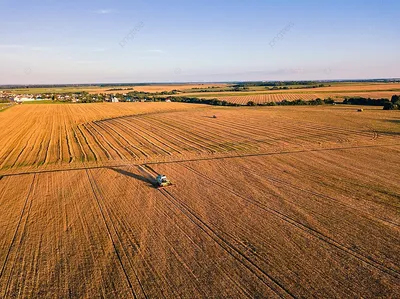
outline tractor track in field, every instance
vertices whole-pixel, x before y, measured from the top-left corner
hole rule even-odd
[[[189,139],[192,144],[195,143],[202,145],[200,144],[202,143],[206,143],[207,145],[207,139],[191,132],[190,135],[191,138]],[[211,152],[215,152],[212,149],[206,146],[205,147]],[[164,128],[170,127],[172,126],[166,126],[168,125],[164,124],[163,125]],[[186,135],[189,133],[184,130],[183,131]],[[154,120],[151,120],[151,122],[154,122]],[[140,121],[140,120],[135,119],[135,120]],[[176,128],[175,129],[176,131]],[[193,138],[194,137],[196,138]]]
[[[249,199],[241,194],[233,190],[227,186],[213,179],[212,179],[187,165],[182,165],[187,169],[220,187],[221,187],[233,194],[278,217],[288,223],[316,238],[347,253],[351,255],[360,261],[373,267],[395,278],[400,278],[400,272],[394,269],[388,267],[349,248],[342,244],[327,236],[315,229],[301,223],[274,209],[273,209],[258,201]],[[316,192],[315,195],[319,195]]]
[[[178,127],[182,128],[186,128],[185,133],[189,135],[191,140],[195,137],[201,142],[207,144],[207,147],[214,151],[221,152],[227,152],[237,150],[233,147],[228,147],[228,150],[220,144],[226,142],[232,142],[228,140],[223,140],[221,141],[220,134],[211,131],[211,130],[199,127],[200,126],[190,126],[189,122],[184,122],[176,120],[177,119],[173,120],[167,117],[165,120],[168,123],[174,123],[175,128]],[[187,128],[189,127],[191,128],[188,131]]]
[[[309,137],[317,138],[324,141],[331,141],[333,137],[338,138],[338,142],[349,142],[349,138],[342,138],[343,135],[349,136],[370,137],[369,132],[344,129],[339,127],[331,126],[320,126],[311,122],[304,121],[293,123],[291,119],[287,119],[285,123],[275,121],[276,126],[270,126],[266,129],[267,131],[276,135],[281,136],[283,132],[288,132],[295,133],[294,138],[309,142],[311,141]],[[255,133],[259,136],[264,137],[266,131],[258,128],[257,125],[238,123],[240,122],[232,122],[224,120],[219,122],[229,128],[233,127],[244,132],[247,134],[253,134]],[[293,139],[291,136],[286,138],[269,138],[273,141],[278,141],[282,140],[285,141]],[[311,131],[307,134],[303,134],[306,130]],[[355,133],[355,135],[350,135],[351,133]],[[300,128],[296,129],[300,124]]]
[[[78,148],[80,151],[80,159],[82,159],[84,161],[88,161],[88,157],[86,152],[85,151],[81,141],[80,140],[78,136],[78,134],[74,127],[72,127],[71,130],[73,133],[73,139],[77,142],[75,143],[79,146]],[[79,156],[75,157],[78,158],[78,157]]]
[[[89,150],[93,155],[95,161],[98,161],[98,159],[97,155],[90,145],[90,144],[87,138],[80,127],[78,126],[80,125],[76,126],[76,127],[80,133],[86,144]],[[84,154],[86,157],[87,158],[88,158],[87,154]],[[83,152],[85,153],[85,151]]]
[[[22,228],[21,237],[19,240],[16,251],[17,255],[20,251],[23,238],[24,237],[26,228],[32,205],[32,199],[30,202],[29,199],[34,189],[35,182],[37,177],[34,173],[28,192],[28,193],[25,199],[24,205],[22,209],[21,214],[10,245],[6,255],[6,257],[1,270],[0,275],[0,282],[3,275],[12,249],[17,238],[18,232],[21,226],[24,215],[26,211],[26,219],[24,223]],[[6,297],[10,284],[13,272],[15,268],[14,266],[17,259],[12,260],[12,265],[10,274],[8,277],[6,285],[4,289],[4,297]]]
[[[71,163],[73,161],[73,157],[74,155],[72,153],[73,149],[72,151],[71,143],[69,138],[67,128],[66,121],[64,118],[64,131],[66,139],[68,154],[69,158],[68,156],[68,163]]]
[[[162,135],[158,135],[153,132],[156,132],[156,127],[152,132],[152,124],[147,123],[147,121],[143,119],[139,118],[135,120],[141,124],[143,124],[138,128],[141,128],[137,130],[141,133],[151,137],[161,144],[175,151],[180,154],[182,154],[182,153],[179,148],[179,145],[176,144],[167,139],[159,137],[160,136],[162,137]]]
[[[295,298],[295,296],[288,291],[284,286],[272,277],[250,259],[228,241],[219,234],[206,223],[199,217],[193,213],[190,209],[174,196],[167,190],[160,190],[164,197],[165,197],[178,209],[193,223],[209,236],[212,239],[225,251],[237,261],[244,266],[269,288],[279,296],[281,297],[285,297],[285,295]]]
[[[111,230],[106,218],[104,210],[101,206],[99,196],[104,201],[101,194],[99,193],[99,189],[94,179],[90,177],[89,171],[90,170],[86,169],[86,173],[94,196],[98,207],[102,217],[102,219],[106,227],[109,238],[113,245],[114,250],[119,261],[119,262],[129,286],[132,294],[134,298],[138,298],[138,297],[133,288],[133,286],[126,269],[123,263],[122,258],[120,254],[114,239],[112,235]],[[117,231],[113,223],[109,214],[107,214],[110,219],[111,225],[116,235],[127,260],[130,262],[129,258],[127,256]],[[136,279],[145,298],[148,298],[139,279],[135,270],[131,265],[133,271],[135,275]],[[97,193],[96,191],[97,188]]]
[[[197,136],[204,136],[208,138],[203,140],[206,140],[208,146],[221,148],[221,151],[226,151],[226,144],[229,144],[228,151],[232,151],[243,150],[242,148],[236,148],[241,144],[240,140],[248,141],[252,137],[240,135],[224,128],[219,130],[219,133],[210,133],[209,128],[203,126],[206,123],[201,123],[200,121],[190,120],[182,118],[179,121],[175,119],[164,117],[164,121],[169,124],[173,124],[175,130],[174,134],[178,134],[177,129],[182,128],[186,129],[184,132],[188,135],[193,134],[193,132],[196,132]],[[213,129],[217,128],[216,123],[209,122],[206,124],[211,124],[214,126]],[[220,136],[224,136],[224,140],[220,140]],[[208,141],[214,141],[214,143],[209,144]],[[200,130],[197,128],[201,128]],[[215,151],[214,149],[211,150]]]
[[[176,250],[173,245],[168,239],[168,237],[163,234],[162,235],[167,243],[171,246],[171,250],[174,252],[178,259],[182,264],[195,279],[198,282],[198,278],[193,272],[186,264],[183,260],[182,256]],[[233,279],[225,269],[219,267],[219,269],[225,276],[229,280],[245,295],[251,299],[251,294],[245,289],[237,281]],[[190,240],[190,242],[200,250],[203,250],[184,229],[178,224],[174,223],[174,224],[184,236]],[[166,208],[170,211],[175,215],[176,215],[182,211],[175,206],[176,209],[174,209],[170,206],[166,204]],[[172,222],[175,220],[165,211],[158,208],[157,211],[162,214]],[[202,293],[204,297],[208,297],[201,289],[195,288],[199,290],[198,291]],[[144,170],[147,174],[146,170]]]
[[[193,223],[209,236],[212,239],[224,250],[237,261],[245,267],[270,289],[280,297],[289,297],[294,298],[296,297],[278,281],[272,277],[238,249],[206,223],[189,208],[188,206],[178,199],[166,189],[159,189],[159,192],[180,211]],[[158,173],[148,165],[140,167],[149,174],[154,176]]]
[[[144,116],[155,115],[164,114],[167,112],[163,111],[158,111],[154,112],[150,112],[137,114],[131,114],[113,117],[106,118],[98,120],[93,121],[97,123],[98,123],[120,119],[131,118],[138,118]],[[187,112],[187,110],[185,109],[178,109],[176,110],[168,111],[168,113],[172,113]],[[194,111],[198,111],[208,109],[207,105],[206,107],[199,107],[195,109],[191,110]]]
[[[155,155],[159,155],[161,153],[167,154],[167,155],[171,156],[171,153],[163,148],[163,147],[159,145],[154,142],[149,138],[140,132],[137,127],[133,126],[134,125],[130,122],[124,119],[122,120],[118,120],[117,123],[121,124],[123,128],[125,122],[125,129],[129,130],[129,132],[138,138],[137,140],[148,149],[150,149]],[[144,144],[142,140],[148,144],[150,144],[150,147]]]
[[[96,128],[93,124],[94,123],[88,123],[92,129],[101,137],[105,144],[106,144],[118,155],[120,159],[124,159],[124,158],[117,148],[116,148],[109,142],[107,138],[105,138],[104,134],[100,132],[100,130]],[[107,149],[108,156],[109,154],[108,159],[111,159],[111,154]],[[96,137],[96,140],[99,144],[101,147],[100,143],[101,143],[99,138]],[[98,126],[100,129],[100,126],[96,124],[94,125]],[[104,149],[106,148],[103,145]],[[94,133],[93,136],[95,135]]]
[[[171,123],[164,120],[158,119],[152,119],[151,121],[154,123],[161,123],[162,127],[168,128],[174,132],[179,132],[179,134],[175,135],[180,137],[178,138],[174,137],[179,140],[183,143],[195,149],[195,151],[206,152],[211,154],[216,152],[214,149],[210,148],[210,144],[208,142],[209,140],[199,138],[197,135],[193,135],[193,134],[180,128],[176,127],[176,125],[172,125]],[[196,147],[192,146],[194,145],[198,146]]]
[[[174,224],[184,236],[190,240],[190,242],[200,250],[203,250],[193,239],[180,225],[176,223],[174,219],[165,211],[159,208],[154,208],[161,214],[162,214],[172,222],[175,222]],[[252,299],[252,297],[248,290],[247,290],[234,279],[230,275],[224,268],[220,267],[219,271],[224,274],[226,278],[232,282],[243,294]],[[176,251],[173,245],[168,239],[168,237],[164,234],[160,233],[167,243],[171,246],[171,250],[175,253],[178,259],[194,278],[198,282],[198,278],[186,264],[183,260],[181,255]],[[182,213],[184,217],[187,217],[180,208],[175,205],[171,206],[167,204],[164,206],[171,212],[175,215]],[[139,170],[143,171],[147,175],[151,175],[144,165],[140,165]],[[154,187],[154,183],[148,176],[147,178],[148,182]],[[200,293],[203,293],[204,297],[207,297],[203,290],[196,287]],[[198,225],[190,219],[188,220],[196,226],[194,227],[198,227]],[[211,240],[215,241],[214,239]]]
[[[180,135],[175,132],[174,131],[172,135],[169,129],[163,134],[167,134],[169,140],[168,141],[176,146],[183,148],[181,149],[186,149],[190,148],[191,151],[198,152],[200,153],[204,151],[201,149],[205,147],[200,145],[197,143],[199,142],[191,141],[187,138],[183,137],[180,133]],[[160,119],[151,119],[152,124],[156,124],[160,123]],[[161,122],[162,127],[167,127],[167,125]],[[195,145],[199,146],[197,147],[193,146]],[[172,128],[175,130],[176,131],[176,128]]]
[[[15,241],[17,233],[18,230],[22,221],[23,216],[27,205],[28,200],[32,191],[34,183],[36,176],[36,174],[34,174],[32,181],[29,188],[28,193],[25,199],[24,205],[22,209],[21,214],[19,218],[17,226],[14,232],[14,234],[9,248],[7,252],[6,257],[1,269],[0,274],[0,280],[2,276],[12,247]]]
[[[134,159],[138,157],[138,155],[133,152],[130,148],[130,147],[134,147],[107,123],[101,123],[101,125],[98,123],[94,123],[98,126],[103,130],[106,131],[118,145],[121,149],[123,149],[127,152],[128,152],[132,159],[133,158]],[[107,130],[108,129],[112,131],[117,135],[115,136],[110,134],[110,132],[107,132]],[[124,145],[121,140],[123,140],[129,145]]]
[[[105,128],[106,124],[92,123],[91,126],[99,128],[97,129],[96,129],[101,135],[103,139],[108,145],[108,146],[114,150],[121,159],[125,159],[126,160],[130,158],[122,151],[125,150],[128,154],[129,152],[129,156],[134,158],[136,155],[132,152],[127,150],[123,144],[121,144],[120,140],[118,140],[117,136],[112,135],[109,131]]]
[[[149,154],[148,154],[144,151],[138,147],[134,145],[124,136],[119,132],[117,130],[118,127],[120,130],[120,126],[117,125],[113,123],[109,123],[103,122],[105,123],[101,123],[110,129],[114,132],[123,140],[129,145],[122,147],[128,150],[129,147],[131,147],[137,151],[138,153],[136,153],[134,153],[134,156],[139,158],[140,157],[139,152],[142,155],[147,158],[148,156],[149,158]],[[130,149],[129,151],[133,153]],[[117,127],[117,128],[114,128],[114,126]]]
[[[340,202],[335,198],[325,194],[318,192],[302,188],[286,181],[281,179],[275,178],[276,177],[265,176],[267,180],[284,185],[290,188],[322,198],[332,201],[341,206],[366,215],[371,219],[382,223],[386,225],[390,225],[399,228],[400,224],[394,222],[379,218],[375,217],[372,215],[366,212],[345,204],[345,203]],[[250,163],[260,165],[260,164],[254,161],[250,161]]]
[[[48,169],[27,171],[1,174],[2,176],[7,177],[22,175],[46,173],[51,173],[73,171],[95,169],[107,168],[112,167],[122,167],[146,165],[156,165],[169,164],[190,162],[218,160],[231,159],[252,157],[273,156],[296,154],[318,152],[334,151],[347,150],[357,149],[374,148],[378,148],[393,147],[400,146],[400,144],[385,144],[383,145],[365,145],[346,147],[336,147],[319,149],[299,150],[275,152],[259,153],[240,154],[228,155],[223,155],[215,157],[205,157],[197,158],[181,159],[165,161],[150,161],[148,162],[144,161],[140,163],[131,163],[130,164],[128,160],[127,163],[111,164],[97,166],[77,167],[73,168],[53,169]]]
[[[13,163],[11,166],[11,168],[15,167],[19,159],[25,150],[28,146],[28,144],[32,141],[32,137],[34,140],[33,144],[36,140],[37,139],[33,138],[34,134],[34,130],[32,130],[31,133],[28,138],[26,143],[25,143],[23,147],[13,162]],[[7,154],[7,155],[2,161],[2,165],[3,167],[6,162],[7,164],[7,161],[11,160],[12,156],[16,150],[20,145],[23,142],[20,140],[14,150],[10,150]],[[24,134],[27,135],[29,134]],[[21,138],[22,140],[22,137]]]
[[[88,134],[89,135],[93,138],[94,143],[93,144],[93,148],[95,148],[95,145],[99,145],[98,146],[102,151],[106,158],[109,160],[113,157],[112,156],[110,153],[99,140],[95,134],[88,128],[88,124],[83,124],[81,125]],[[99,156],[100,158],[100,153]]]

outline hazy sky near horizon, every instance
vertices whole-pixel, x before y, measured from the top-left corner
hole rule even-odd
[[[373,1],[367,0],[329,1],[303,0],[251,0],[241,1],[199,0],[195,1],[179,0],[164,1],[158,0],[116,0],[112,1],[78,0],[61,1],[57,0],[0,0],[0,84],[40,84],[63,83],[215,81],[380,78],[400,77],[400,34],[399,21],[400,1],[390,0]]]

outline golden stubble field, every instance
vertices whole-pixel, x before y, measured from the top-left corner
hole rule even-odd
[[[220,100],[224,100],[228,102],[242,105],[246,105],[250,101],[260,104],[275,102],[276,103],[284,101],[284,100],[289,101],[299,100],[300,99],[306,101],[314,100],[318,98],[322,99],[326,99],[330,98],[336,101],[341,101],[346,98],[353,97],[360,97],[378,99],[385,98],[390,100],[393,95],[400,93],[400,91],[392,92],[394,91],[382,91],[374,92],[376,91],[366,92],[340,92],[336,93],[326,92],[321,92],[317,93],[314,91],[307,92],[295,92],[267,93],[248,95],[225,96],[222,94],[216,97]],[[213,97],[203,97],[206,98],[215,98]]]
[[[155,93],[160,92],[170,92],[174,90],[181,90],[179,91],[195,89],[193,90],[199,89],[204,89],[216,87],[220,87],[222,88],[228,86],[228,84],[220,83],[222,84],[208,83],[203,83],[193,84],[189,83],[185,84],[183,83],[181,84],[163,84],[128,86],[118,87],[120,86],[112,87],[92,88],[88,88],[87,91],[92,94],[103,93],[111,94],[118,93],[125,93],[134,91]]]
[[[335,83],[331,86],[312,88],[292,89],[290,88],[286,90],[273,90],[265,91],[261,90],[255,91],[246,91],[234,93],[230,92],[225,92],[205,93],[201,94],[197,93],[187,93],[186,96],[195,96],[205,98],[217,98],[225,101],[242,105],[246,105],[250,101],[260,104],[274,102],[280,102],[284,100],[292,101],[301,99],[306,101],[313,100],[318,98],[323,99],[331,98],[337,101],[340,101],[347,97],[361,97],[378,99],[383,98],[389,99],[395,94],[400,94],[400,83]]]
[[[400,293],[400,195],[399,190],[400,112],[366,108],[362,114],[353,106],[227,108],[169,103],[125,103],[127,104],[25,105],[11,107],[0,114],[0,265],[0,298],[151,297],[286,297],[398,297]],[[160,190],[153,187],[154,175],[163,172],[173,181],[173,186]]]

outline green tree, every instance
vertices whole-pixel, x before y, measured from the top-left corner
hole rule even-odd
[[[395,104],[400,103],[400,96],[398,95],[393,95],[391,99],[391,103]]]
[[[393,110],[395,109],[395,105],[391,102],[386,102],[384,105],[383,110]]]

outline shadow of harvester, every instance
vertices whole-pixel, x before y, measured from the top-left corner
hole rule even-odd
[[[135,173],[129,172],[125,170],[118,168],[112,167],[108,167],[108,169],[112,170],[118,173],[143,182],[150,184],[154,187],[157,185],[155,178],[154,178],[149,175],[143,176]]]

